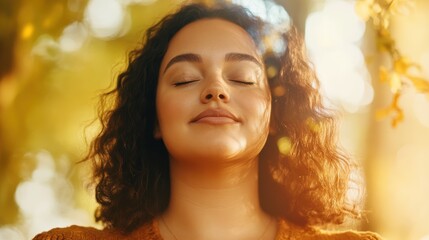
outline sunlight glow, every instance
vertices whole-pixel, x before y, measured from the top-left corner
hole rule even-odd
[[[365,24],[356,13],[355,8],[355,3],[352,1],[329,1],[323,11],[324,16],[323,21],[326,21],[331,28],[332,32],[331,33],[336,35],[340,42],[359,43],[363,36],[365,31]]]
[[[30,38],[33,34],[34,32],[34,28],[33,24],[29,23],[27,24],[23,27],[23,28],[21,32],[21,38],[26,39]]]
[[[47,212],[51,212],[55,209],[54,193],[52,189],[45,185],[39,182],[26,181],[19,184],[16,191],[15,196],[16,201],[20,209],[23,214],[29,216],[42,215]],[[37,203],[37,208],[35,204],[35,203]]]
[[[349,177],[348,188],[346,195],[346,201],[347,203],[352,205],[353,206],[356,204],[362,204],[364,199],[364,193],[365,187],[364,189],[365,184],[363,176],[361,172],[355,169],[351,173]]]
[[[289,155],[290,152],[292,148],[292,144],[291,140],[287,137],[282,137],[278,139],[277,144],[279,152],[283,155]]]
[[[80,49],[86,40],[88,36],[88,34],[87,30],[83,24],[79,22],[74,22],[66,27],[63,31],[63,33],[60,38],[59,40],[59,44],[62,51],[68,52],[72,52]]]
[[[27,153],[24,160],[30,162],[35,163],[35,167],[27,179],[19,184],[15,192],[15,200],[19,208],[23,222],[19,225],[7,227],[7,226],[0,228],[0,239],[20,239],[24,236],[22,239],[31,239],[37,233],[48,230],[55,227],[65,227],[77,222],[89,225],[91,224],[91,218],[84,210],[73,207],[73,186],[66,177],[65,173],[61,169],[56,162],[69,162],[64,156],[56,161],[49,152],[43,150],[36,153]],[[62,166],[63,170],[68,172],[69,166]],[[59,160],[67,160],[65,161],[57,161]]]
[[[9,240],[24,240],[26,239],[20,230],[13,226],[10,226],[6,225],[1,227],[0,228],[0,239]]]
[[[269,23],[269,24],[265,26],[263,31],[266,35],[261,46],[259,46],[262,51],[272,50],[275,54],[282,54],[287,47],[287,44],[281,35],[285,33],[290,29],[291,21],[289,15],[284,8],[273,1],[269,0],[255,0],[251,1],[241,0],[232,0],[233,3],[240,5],[246,8],[254,15]]]
[[[255,0],[251,1],[247,0],[232,0],[232,3],[244,6],[246,8],[249,10],[255,15],[263,19],[267,19],[267,10],[264,1],[260,0]]]
[[[264,20],[274,25],[275,27],[284,31],[288,30],[290,25],[290,18],[288,14],[285,9],[281,6],[272,1],[268,0],[265,1],[261,0],[254,0],[250,1],[246,0],[231,0],[235,4],[241,5],[250,10],[254,15],[259,17]]]
[[[429,240],[429,234],[425,236],[424,236],[418,240]]]
[[[105,39],[109,39],[115,37],[121,33],[123,23],[125,22],[125,15],[126,15],[124,7],[116,0],[90,0],[85,11],[85,22],[88,26],[94,36],[100,38]]]
[[[342,108],[349,112],[356,112],[363,106],[370,104],[373,99],[374,92],[372,88],[370,75],[366,67],[363,54],[359,48],[359,43],[363,36],[365,29],[365,23],[359,19],[354,10],[354,3],[352,2],[337,0],[327,2],[325,6],[321,11],[310,14],[307,19],[306,24],[306,42],[309,52],[311,58],[314,63],[319,79],[321,83],[322,93],[334,106]]]
[[[60,52],[61,52],[59,46],[58,42],[55,41],[52,36],[48,35],[41,35],[37,40],[33,47],[32,52],[32,53],[41,57],[47,60],[57,60]]]

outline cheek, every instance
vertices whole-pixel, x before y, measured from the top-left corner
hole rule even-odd
[[[268,131],[268,128],[271,111],[271,103],[269,95],[263,91],[259,91],[248,96],[241,98],[241,102],[243,107],[244,112],[243,113],[253,128],[255,128],[255,131],[264,131],[262,132]]]
[[[161,133],[167,130],[171,131],[175,129],[176,125],[188,121],[190,117],[189,114],[189,110],[192,109],[192,98],[188,95],[178,95],[173,92],[165,91],[159,91],[157,96],[156,103],[158,122]]]
[[[246,132],[243,132],[246,137],[247,141],[247,145],[251,152],[255,154],[259,154],[266,142],[269,132],[269,128],[271,109],[271,101],[269,95],[261,91],[257,94],[253,94],[244,98],[241,104],[243,112],[242,113],[246,122],[244,130]]]
[[[176,107],[178,107],[176,102],[171,100],[171,99],[163,97],[159,97],[161,98],[157,98],[157,110],[159,125],[161,132],[163,131],[165,127],[167,127],[171,125],[171,123],[174,123],[174,117],[178,117],[176,113],[180,113],[180,110]]]

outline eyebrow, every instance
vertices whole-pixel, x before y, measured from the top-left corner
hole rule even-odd
[[[187,53],[185,54],[181,54],[174,57],[169,61],[164,70],[164,74],[166,72],[169,67],[176,63],[181,62],[196,62],[201,63],[202,61],[202,59],[200,55],[191,53]]]
[[[254,57],[248,54],[240,53],[229,53],[225,55],[225,61],[250,61],[256,64],[260,67],[262,68],[262,64]]]
[[[180,62],[193,62],[200,63],[202,62],[202,58],[200,55],[192,53],[184,53],[186,54],[181,54],[174,57],[169,61],[164,70],[164,74],[166,72],[168,68],[172,66],[174,64]],[[248,54],[240,53],[229,53],[225,55],[225,61],[250,61],[256,64],[260,67],[262,68],[262,64],[254,57]]]

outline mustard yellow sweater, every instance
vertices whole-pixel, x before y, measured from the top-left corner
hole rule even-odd
[[[41,233],[34,237],[33,240],[161,240],[163,239],[160,234],[157,221],[152,221],[151,223],[143,225],[128,235],[122,235],[119,231],[110,229],[99,230],[90,227],[72,226],[65,228],[56,228],[49,231]],[[278,220],[278,231],[275,240],[355,240],[359,239],[366,240],[380,240],[382,239],[378,234],[371,232],[359,232],[355,231],[335,232],[319,230],[311,228],[303,228],[287,222],[283,220]]]

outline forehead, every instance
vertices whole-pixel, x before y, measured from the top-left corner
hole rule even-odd
[[[245,30],[239,26],[231,22],[221,19],[202,19],[191,23],[182,28],[170,41],[168,49],[164,58],[164,62],[178,54],[189,53],[194,53],[202,55],[203,57],[214,57],[218,55],[223,58],[226,53],[235,52],[246,53],[259,58],[257,48],[253,40]]]

